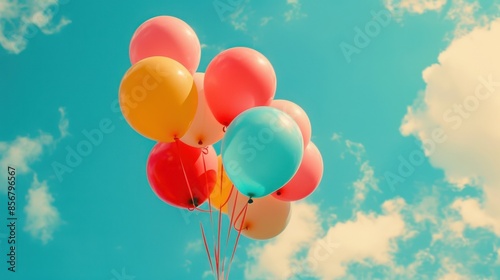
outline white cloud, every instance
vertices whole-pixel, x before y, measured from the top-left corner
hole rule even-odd
[[[316,242],[311,248],[308,255],[308,259],[312,273],[322,279],[332,279],[345,276],[347,273],[348,265],[354,263],[363,263],[368,261],[378,265],[385,265],[389,266],[393,264],[393,255],[397,250],[397,240],[406,236],[406,224],[400,211],[406,206],[404,200],[399,198],[387,201],[382,205],[383,213],[379,215],[375,214],[366,214],[358,212],[354,219],[346,222],[338,223],[329,229],[326,236]],[[335,243],[340,245],[335,251],[319,250],[329,243],[330,244]]]
[[[401,15],[406,12],[410,13],[421,14],[428,11],[439,11],[446,4],[447,0],[384,0],[385,7],[392,13],[396,15]]]
[[[319,236],[322,230],[319,219],[320,215],[318,207],[316,205],[303,202],[298,202],[293,205],[290,221],[286,229],[278,236],[274,239],[261,246],[254,244],[246,251],[251,261],[246,263],[245,274],[245,279],[290,279],[293,274],[297,271],[294,261],[297,254],[312,244],[315,239]]]
[[[435,196],[426,196],[414,207],[412,212],[414,220],[418,223],[428,221],[434,224],[438,224],[437,215],[438,217],[439,198]]]
[[[471,279],[470,276],[466,275],[463,274],[464,269],[463,265],[446,257],[441,260],[441,264],[442,266],[438,273],[439,275],[439,280],[464,280]]]
[[[305,17],[308,16],[301,11],[302,5],[299,1],[300,0],[287,0],[287,6],[290,8],[284,13],[285,21],[288,22],[294,20],[300,19]]]
[[[447,18],[456,22],[456,28],[454,34],[455,38],[466,34],[471,28],[475,27],[480,24],[478,19],[476,18],[475,14],[480,8],[479,2],[475,1],[471,2],[464,0],[453,0],[453,4],[447,13]]]
[[[35,173],[35,175],[32,184],[26,197],[27,201],[27,204],[24,209],[27,216],[24,230],[30,233],[35,238],[40,240],[45,244],[53,238],[53,234],[61,222],[60,216],[58,211],[53,204],[54,199],[50,192],[46,181],[39,182]]]
[[[201,252],[204,247],[203,241],[200,239],[194,241],[188,242],[185,248],[185,252],[187,253],[196,252]]]
[[[359,206],[365,201],[367,193],[371,190],[377,191],[381,192],[378,186],[378,179],[374,175],[374,170],[370,163],[366,158],[366,151],[364,145],[347,139],[344,142],[342,137],[340,134],[334,133],[331,139],[344,145],[347,152],[353,156],[356,160],[356,164],[359,165],[360,171],[360,178],[353,183],[354,193],[353,203],[356,207],[354,209],[355,211],[359,209]],[[345,157],[342,152],[341,157],[343,158]]]
[[[242,5],[235,10],[235,12],[231,13],[229,17],[230,18],[230,22],[233,27],[235,30],[246,31],[247,29],[247,23],[249,19],[249,14],[245,12],[246,5]]]
[[[64,138],[69,135],[68,129],[69,127],[69,121],[66,117],[66,112],[65,108],[61,107],[57,110],[59,110],[61,116],[59,122],[58,126],[60,134],[60,138]]]
[[[487,228],[494,232],[496,235],[500,236],[500,219],[491,215],[484,210],[477,199],[468,198],[470,199],[458,199],[452,204],[452,208],[459,212],[462,217],[463,221],[467,224],[472,228]]]
[[[360,178],[353,183],[354,189],[355,190],[353,202],[359,207],[361,203],[365,201],[367,193],[371,190],[379,191],[378,184],[378,180],[374,176],[374,172],[373,168],[368,161],[364,161],[360,167],[360,174],[361,178]]]
[[[500,51],[500,19],[495,21],[487,28],[477,28],[468,34],[454,40],[447,49],[440,54],[438,59],[439,63],[432,65],[423,71],[423,78],[427,85],[425,91],[408,110],[401,127],[402,135],[412,135],[422,141],[425,152],[433,166],[444,170],[446,178],[449,182],[461,185],[479,185],[484,192],[485,204],[481,205],[471,200],[458,201],[454,209],[459,210],[465,223],[473,227],[486,227],[499,234],[497,226],[500,220],[500,174],[498,168],[500,161],[500,132],[498,125],[500,121]],[[480,221],[473,222],[468,213],[480,215]]]
[[[245,274],[245,279],[289,279],[295,274],[299,272],[298,268],[305,269],[297,266],[295,258],[298,253],[308,248],[321,233],[322,231],[320,220],[321,216],[317,205],[302,202],[296,202],[293,206],[289,224],[281,234],[271,241],[261,246],[254,244],[246,251],[251,261],[246,263]]]
[[[29,38],[33,37],[39,30],[46,35],[57,33],[72,21],[58,14],[60,10],[60,3],[56,0],[22,0],[16,1],[4,0],[0,0],[0,45],[9,52],[17,54],[21,52],[26,48]]]
[[[260,22],[260,26],[264,26],[268,24],[273,18],[274,17],[265,17],[261,18]]]
[[[45,146],[51,145],[54,141],[53,137],[51,135],[41,132],[39,136],[34,138],[26,137],[17,137],[13,142],[0,142],[0,166],[1,170],[7,170],[8,165],[15,168],[17,174],[25,174],[31,171],[30,165],[39,159]],[[1,172],[0,175],[0,180],[6,181],[5,172]],[[6,185],[1,183],[0,191],[6,192]]]

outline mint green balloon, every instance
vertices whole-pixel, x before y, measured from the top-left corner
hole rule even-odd
[[[278,109],[267,107],[257,107],[244,111],[233,120],[227,129],[223,139],[221,151],[224,168],[228,176],[238,190],[243,194],[252,198],[264,197],[274,192],[286,184],[297,172],[303,157],[303,138],[299,127],[289,115]]]

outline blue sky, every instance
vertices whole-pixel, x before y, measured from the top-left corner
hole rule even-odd
[[[294,101],[307,112],[312,123],[313,139],[324,158],[325,174],[317,191],[305,200],[292,203],[292,216],[286,231],[272,240],[256,242],[242,237],[231,272],[231,279],[500,279],[500,271],[500,129],[500,19],[500,1],[444,0],[314,1],[203,1],[18,1],[0,0],[0,161],[0,220],[7,225],[7,166],[17,169],[17,260],[15,273],[7,271],[7,226],[0,226],[0,279],[213,279],[201,242],[199,221],[207,222],[207,214],[183,212],[158,200],[147,183],[145,164],[154,142],[141,137],[126,124],[116,106],[120,80],[129,67],[128,48],[133,31],[144,21],[159,14],[180,17],[194,28],[202,44],[202,58],[198,71],[203,73],[213,56],[229,47],[244,46],[256,49],[268,57],[277,74],[276,98]],[[85,143],[90,132],[102,135],[80,159],[71,154]],[[374,14],[388,19],[381,23]],[[63,172],[54,166],[66,166]]]

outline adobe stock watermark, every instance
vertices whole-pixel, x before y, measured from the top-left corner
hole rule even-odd
[[[127,274],[124,267],[123,269],[122,267],[121,273],[120,273],[114,269],[111,272],[111,273],[114,277],[109,280],[134,280],[136,277],[132,275]]]
[[[66,173],[71,173],[82,163],[84,159],[91,155],[96,148],[103,143],[105,136],[115,131],[116,126],[111,118],[102,118],[99,122],[98,127],[90,130],[85,129],[81,131],[82,139],[74,146],[69,145],[65,146],[66,154],[63,162],[57,161],[53,161],[51,166],[55,175],[60,182],[62,182]],[[119,115],[119,119],[123,121],[130,111],[130,109],[136,108],[140,102],[143,102],[150,93],[156,89],[164,81],[163,78],[173,75],[173,73],[162,71],[161,64],[157,64],[153,72],[151,68],[147,68],[148,73],[143,76],[140,84],[132,88],[130,97],[122,100],[122,107],[118,98],[111,102],[110,107],[112,112]]]
[[[235,12],[237,9],[245,0],[214,0],[213,3],[214,8],[221,21],[225,21],[227,18],[227,16]]]
[[[381,32],[383,28],[387,27],[392,21],[392,15],[389,11],[384,9],[377,12],[371,10],[372,20],[368,21],[363,28],[356,26],[354,29],[355,33],[352,44],[345,41],[341,42],[339,46],[347,62],[351,63],[352,59],[352,55],[356,54],[360,54],[362,50],[368,47],[374,38],[378,36]]]
[[[427,151],[427,157],[431,156],[439,147],[439,145],[445,143],[448,139],[448,135],[443,127],[437,127],[432,130],[428,139],[424,139],[416,140],[415,143],[419,146],[419,141],[422,141],[423,150],[419,147],[412,151],[405,158],[402,154],[398,156],[399,165],[396,173],[388,171],[384,173],[385,180],[394,192],[396,184],[404,183],[409,177],[413,175],[417,168],[425,162],[426,156],[423,151]],[[481,75],[478,79],[479,82],[476,86],[473,93],[467,96],[459,103],[454,103],[442,113],[442,118],[445,123],[449,124],[452,130],[455,131],[461,128],[465,120],[469,119],[480,107],[480,105],[493,96],[494,92],[498,94],[498,89],[500,89],[500,82],[493,81],[493,76],[491,74],[486,78]]]

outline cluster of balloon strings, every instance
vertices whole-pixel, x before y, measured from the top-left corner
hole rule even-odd
[[[311,124],[305,111],[296,104],[286,100],[274,100],[276,88],[276,76],[273,67],[267,58],[256,50],[244,47],[238,47],[225,50],[214,57],[204,73],[197,72],[201,56],[201,47],[197,35],[189,25],[180,19],[169,16],[160,16],[145,21],[133,34],[129,49],[130,58],[132,65],[125,74],[120,85],[119,102],[122,113],[131,127],[144,137],[157,141],[147,160],[147,176],[152,189],[159,198],[172,206],[209,213],[212,231],[213,259],[206,235],[205,228],[200,220],[201,234],[212,272],[219,279],[228,278],[231,265],[241,235],[252,239],[263,240],[274,238],[286,228],[290,217],[291,202],[305,198],[317,188],[323,175],[323,162],[320,152],[311,140]],[[223,255],[221,247],[221,227],[223,214],[228,216],[230,222]],[[238,233],[226,268],[226,254],[233,226]],[[212,145],[221,140],[221,155],[217,155]],[[217,235],[215,231],[214,210],[218,210]],[[207,200],[208,209],[199,208]]]

